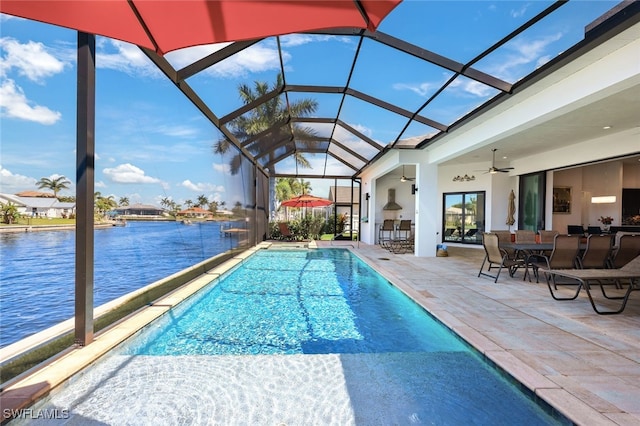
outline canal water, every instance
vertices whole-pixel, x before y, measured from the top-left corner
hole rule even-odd
[[[75,261],[75,232],[71,230],[0,234],[0,348],[73,317],[74,313]],[[177,222],[141,222],[129,221],[125,227],[114,227],[95,230],[94,297],[94,306],[98,306],[237,246],[237,238],[223,236],[221,228],[236,227],[237,224],[226,222],[198,222],[188,225]]]

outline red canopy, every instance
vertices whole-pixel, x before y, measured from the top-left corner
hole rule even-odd
[[[1,0],[0,12],[125,41],[154,50],[161,55],[173,50],[197,45],[244,40],[322,29],[345,27],[365,28],[374,31],[383,19],[402,0],[241,0],[27,0]]]
[[[322,198],[307,194],[304,195],[301,195],[282,202],[281,205],[287,207],[296,207],[300,208],[305,207],[319,207],[328,206],[334,203],[327,199]]]

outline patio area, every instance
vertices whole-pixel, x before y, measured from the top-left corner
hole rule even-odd
[[[433,315],[478,349],[486,356],[577,424],[594,425],[637,425],[640,420],[640,298],[633,294],[623,314],[604,317],[596,314],[584,295],[573,301],[553,301],[545,284],[522,281],[522,272],[517,272],[514,279],[502,274],[497,284],[490,279],[476,277],[485,252],[476,248],[449,247],[449,256],[417,259],[410,254],[393,254],[377,246],[344,242],[318,242],[318,247],[352,246],[355,253],[416,300]]]

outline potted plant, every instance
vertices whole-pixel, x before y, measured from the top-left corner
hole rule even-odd
[[[611,225],[613,221],[613,218],[610,216],[602,216],[597,220],[600,221],[603,225],[603,227],[605,231],[609,231]]]

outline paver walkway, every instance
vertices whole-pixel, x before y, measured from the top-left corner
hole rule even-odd
[[[640,292],[633,293],[625,311],[620,315],[603,316],[595,314],[585,294],[572,301],[554,301],[545,283],[531,283],[522,280],[522,272],[517,272],[513,279],[503,272],[497,283],[486,277],[476,277],[484,255],[483,249],[449,246],[449,257],[418,258],[410,254],[393,254],[377,246],[345,242],[354,247],[353,251],[413,297],[435,316],[503,368],[576,423],[587,425],[640,425]],[[343,242],[318,242],[319,247],[339,246]],[[600,300],[604,299],[596,288],[593,294]]]

